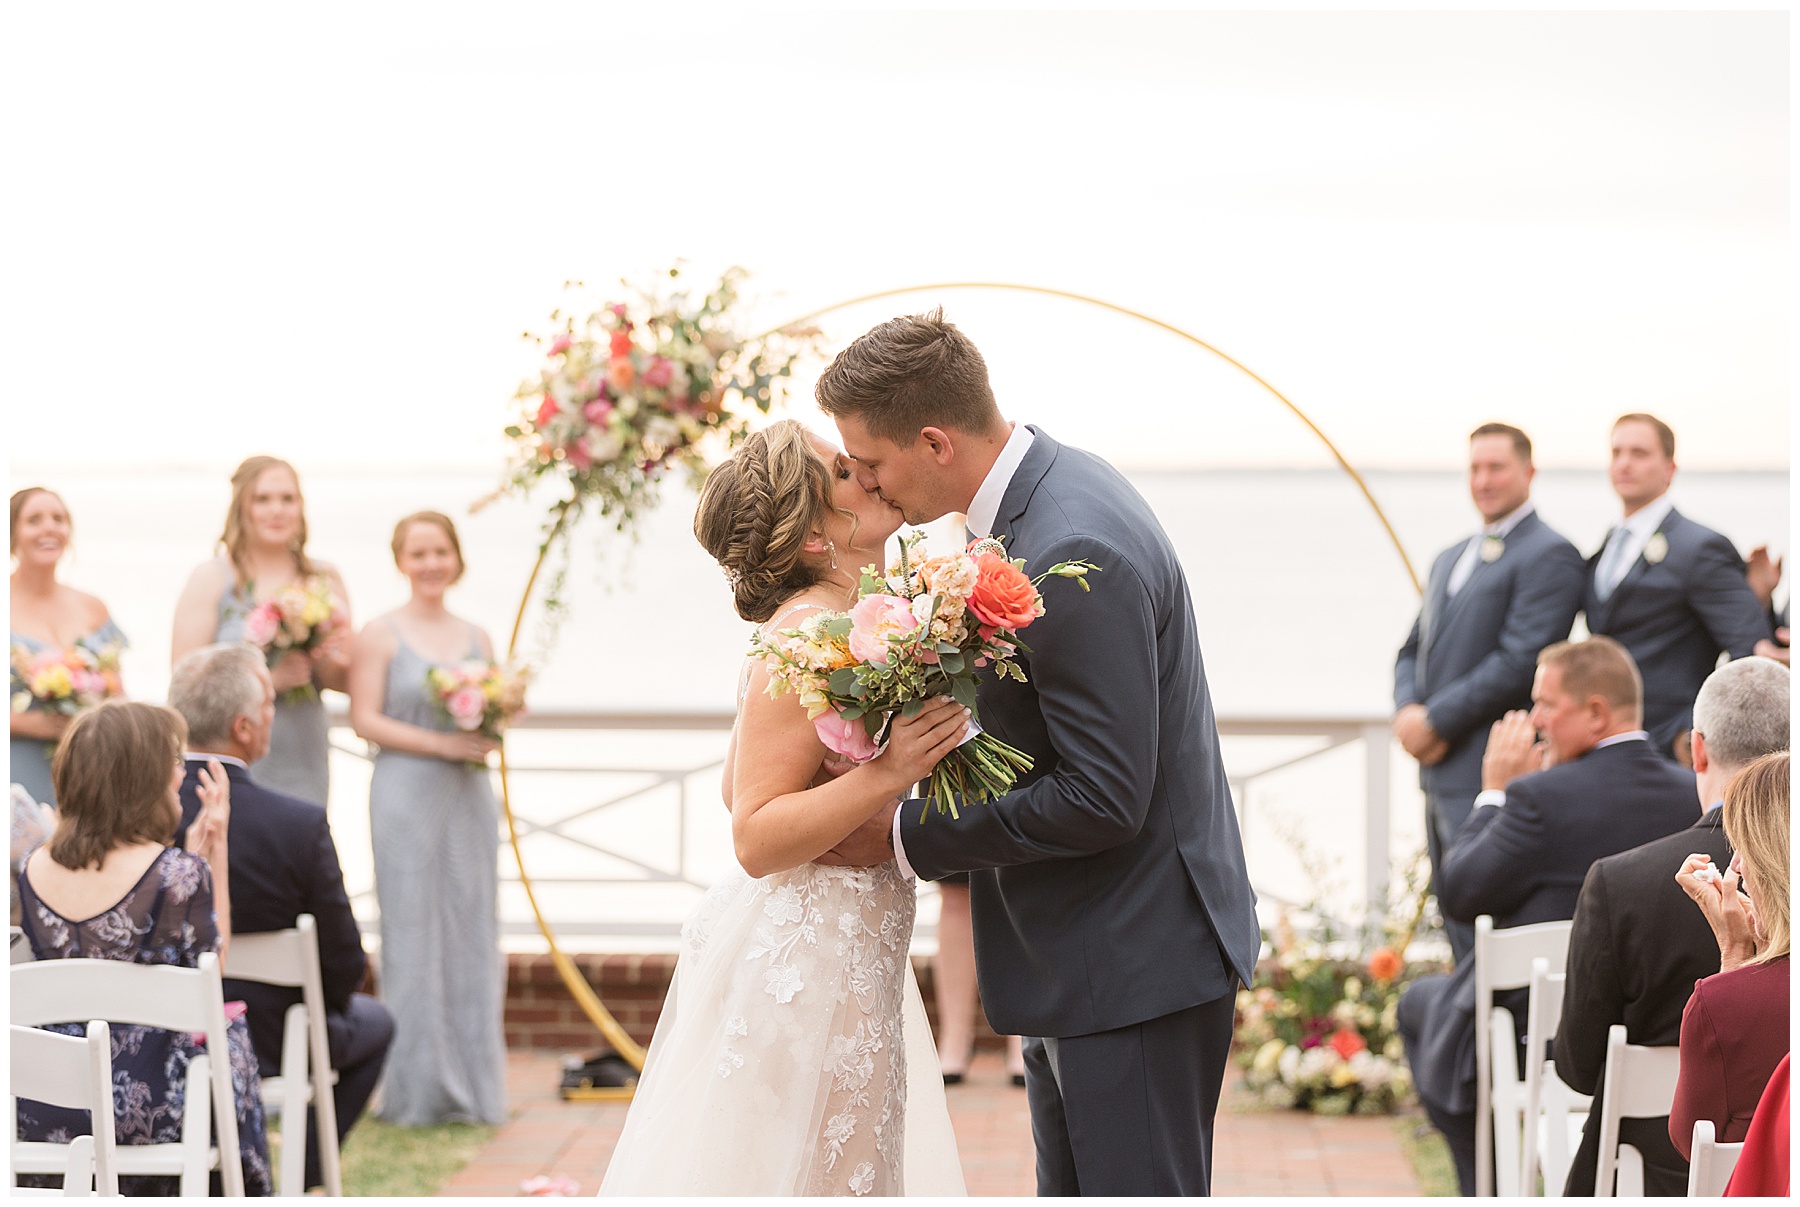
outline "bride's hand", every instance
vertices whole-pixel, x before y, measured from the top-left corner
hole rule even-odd
[[[957,747],[965,736],[970,711],[949,697],[939,696],[928,702],[913,717],[898,716],[892,724],[887,749],[876,760],[908,786],[925,778],[941,759]]]

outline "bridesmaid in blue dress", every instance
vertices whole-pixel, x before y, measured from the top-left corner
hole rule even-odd
[[[193,853],[164,845],[182,816],[177,794],[185,774],[185,722],[168,708],[113,700],[85,713],[72,724],[65,739],[69,750],[57,767],[65,807],[49,840],[28,855],[17,877],[22,928],[34,959],[86,958],[194,968],[204,952],[221,952],[230,932],[228,904],[222,889],[215,900],[215,871],[224,886],[230,786],[217,761],[200,773],[202,810],[189,834]],[[176,1143],[182,1134],[188,1065],[199,1048],[189,1034],[117,1023],[111,1029],[116,1139],[120,1145]],[[258,1069],[246,1022],[241,1016],[226,1027],[237,1136],[246,1194],[269,1195],[272,1189]],[[91,1131],[90,1113],[20,1099],[16,1133],[23,1140],[61,1142]],[[121,1191],[127,1195],[176,1193],[176,1179],[159,1176],[121,1177]],[[84,1019],[48,1027],[63,1034],[82,1035]]]
[[[80,644],[97,651],[107,647],[124,647],[126,640],[99,599],[56,581],[57,565],[72,540],[72,523],[63,499],[48,489],[32,486],[11,495],[10,550],[15,564],[10,580],[10,646],[23,648],[33,655]],[[11,711],[10,778],[40,803],[55,804],[49,763],[56,744],[71,719],[65,715],[33,707],[23,712]],[[11,678],[9,696],[18,694],[25,687],[15,673]]]
[[[172,666],[194,650],[214,642],[243,640],[246,620],[252,609],[284,588],[322,574],[344,608],[344,627],[312,652],[288,650],[269,668],[278,697],[269,751],[252,769],[259,785],[324,805],[329,802],[328,724],[320,689],[347,690],[350,636],[348,594],[336,568],[308,556],[303,498],[295,471],[287,462],[267,455],[247,458],[233,474],[231,502],[219,543],[221,553],[194,570],[176,606],[172,647]]]
[[[497,893],[500,813],[485,760],[497,744],[480,734],[459,732],[437,706],[425,680],[432,666],[492,658],[492,643],[480,628],[446,610],[443,596],[465,569],[456,532],[448,516],[423,511],[399,521],[391,543],[397,565],[412,583],[409,603],[366,624],[356,640],[351,683],[351,720],[358,734],[378,747],[370,789],[371,831],[381,932],[381,995],[394,1015],[395,1037],[384,1075],[380,1116],[407,1127],[448,1121],[505,1122],[504,967],[498,944]]]

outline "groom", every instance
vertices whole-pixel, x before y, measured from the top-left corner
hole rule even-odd
[[[982,1003],[997,1030],[1024,1035],[1040,1195],[1203,1195],[1210,1192],[1212,1127],[1231,1038],[1236,987],[1251,978],[1260,938],[1184,575],[1173,548],[1145,500],[1106,462],[999,414],[981,353],[940,311],[884,322],[846,348],[819,379],[817,401],[835,421],[865,489],[877,491],[916,525],[962,511],[973,536],[995,536],[1034,573],[1066,559],[1092,562],[1091,595],[1057,577],[1044,584],[1046,614],[1031,625],[1021,663],[1029,682],[989,679],[980,685],[979,716],[988,732],[1030,755],[1035,765],[1010,794],[951,819],[914,800],[876,818],[837,849],[844,862],[877,863],[891,857],[926,880],[968,871]]]

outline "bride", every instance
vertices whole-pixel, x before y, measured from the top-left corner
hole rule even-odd
[[[890,861],[870,868],[829,865],[831,850],[930,771],[961,739],[968,711],[944,697],[894,724],[886,751],[861,766],[836,763],[793,695],[769,698],[767,671],[748,661],[740,678],[738,723],[726,756],[724,788],[738,860],[744,869],[712,888],[683,927],[680,958],[630,1111],[600,1191],[601,1195],[963,1195],[965,1190],[932,1040],[908,959],[916,888]],[[794,627],[812,610],[846,610],[855,600],[860,567],[884,562],[883,546],[901,523],[900,511],[860,488],[846,456],[793,420],[783,420],[752,436],[704,484],[695,533],[732,581],[738,614],[770,631]]]

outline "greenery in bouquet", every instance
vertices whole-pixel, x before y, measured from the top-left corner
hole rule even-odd
[[[1024,559],[1007,559],[1001,542],[986,537],[949,556],[919,557],[920,531],[903,539],[898,560],[881,576],[874,565],[863,568],[858,601],[848,613],[818,612],[794,629],[754,638],[752,653],[763,657],[771,673],[769,695],[795,692],[827,748],[854,763],[875,758],[890,719],[897,713],[912,716],[932,697],[947,694],[971,710],[971,735],[932,771],[925,793],[939,811],[958,816],[958,806],[983,802],[1005,793],[1033,765],[1029,757],[980,729],[977,696],[978,671],[1026,681],[1015,657],[1025,646],[1017,634],[1045,612],[1039,586],[1048,577],[1071,578],[1087,592],[1086,574],[1098,568],[1082,561],[1058,563],[1034,578],[1026,576]]]
[[[1269,954],[1259,962],[1252,988],[1238,992],[1234,1054],[1249,1089],[1268,1105],[1304,1109],[1326,1114],[1386,1114],[1410,1097],[1411,1082],[1395,1020],[1402,989],[1420,974],[1443,970],[1440,961],[1410,959],[1408,953],[1423,921],[1421,861],[1415,860],[1397,887],[1396,899],[1378,925],[1345,928],[1322,911],[1313,910],[1317,922],[1305,936],[1297,935],[1285,908],[1273,932],[1264,934]]]
[[[473,659],[455,664],[433,666],[427,671],[426,685],[440,713],[462,732],[477,732],[498,742],[513,718],[524,711],[524,696],[531,677],[529,668]]]

